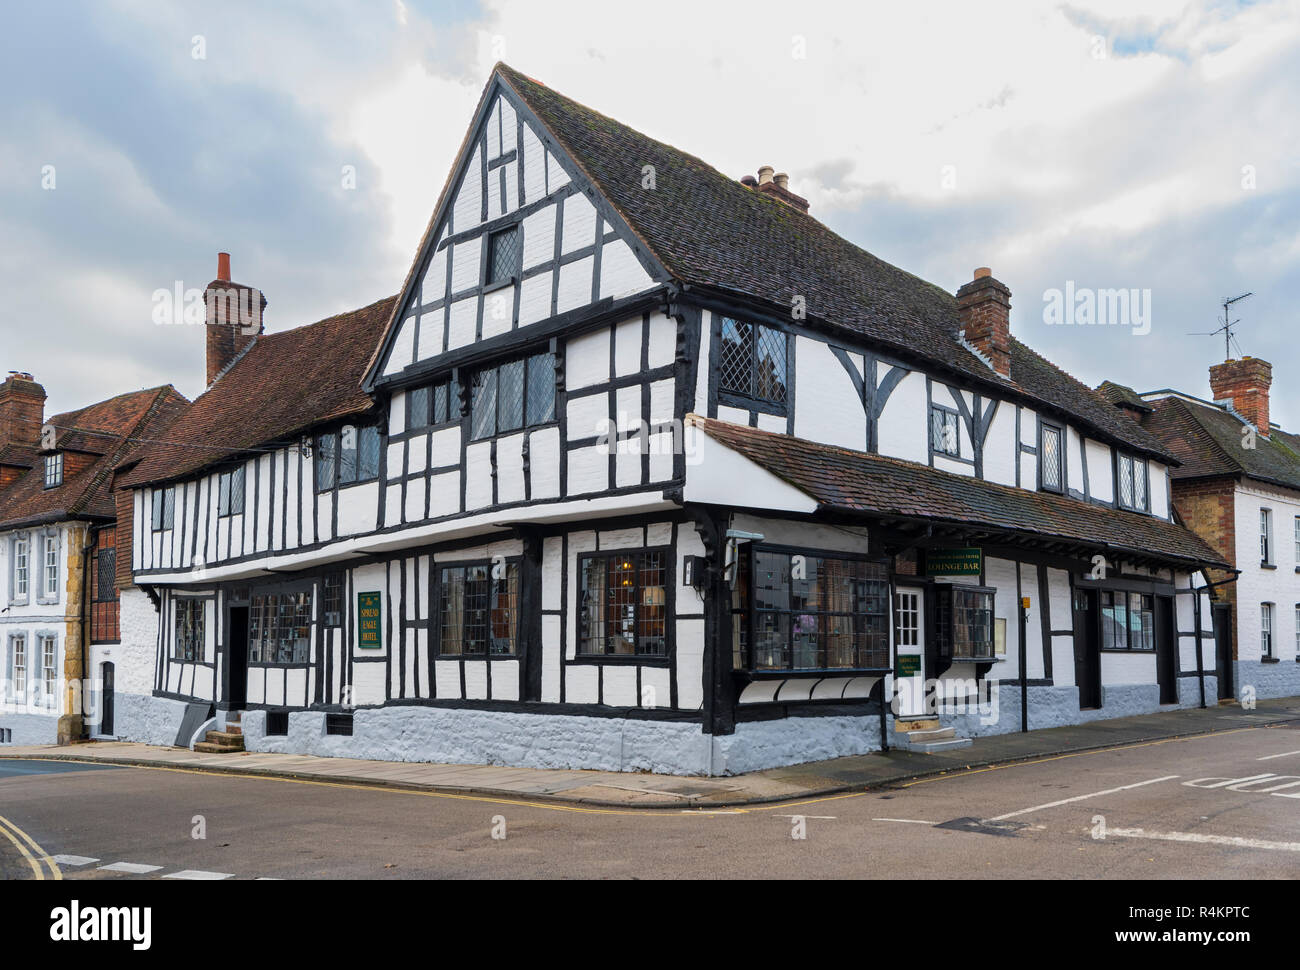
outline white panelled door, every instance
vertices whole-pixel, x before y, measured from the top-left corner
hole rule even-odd
[[[895,692],[897,697],[896,716],[900,718],[929,716],[925,693],[924,623],[923,592],[919,589],[899,588],[895,594],[894,624],[896,656]]]

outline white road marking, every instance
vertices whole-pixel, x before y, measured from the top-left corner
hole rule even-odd
[[[1296,755],[1300,755],[1300,751],[1291,751],[1293,752],[1288,752],[1261,757],[1257,759],[1258,761],[1269,760]]]
[[[199,870],[185,870],[174,873],[166,874],[160,878],[166,879],[197,880],[221,880],[233,878],[233,874],[212,872]]]
[[[61,854],[52,857],[53,861],[60,866],[70,866],[74,867],[87,865],[98,861],[100,859],[75,855]]]
[[[1300,852],[1300,843],[1292,842],[1277,842],[1241,837],[1221,836],[1199,833],[1146,831],[1142,829],[1128,829],[1106,828],[1106,837],[1120,837],[1209,844],[1280,851]]]
[[[97,867],[102,870],[132,874],[144,874],[160,870],[162,866],[145,865],[126,862],[120,862],[112,864]]]
[[[1004,814],[993,818],[988,821],[1000,821],[1017,816],[1068,804],[1145,786],[1177,778],[1177,774],[1152,779],[1138,783],[1101,791],[1044,804]]]
[[[889,822],[929,825],[932,826],[938,824],[927,820],[901,819],[897,818],[873,818],[872,821]]]

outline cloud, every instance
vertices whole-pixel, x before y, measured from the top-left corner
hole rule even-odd
[[[1240,309],[1242,349],[1287,365],[1292,315],[1286,296],[1300,283],[1297,255],[1300,28],[1293,3],[1222,4],[1201,0],[1104,0],[1056,5],[1017,0],[992,17],[976,5],[712,4],[674,0],[633,8],[593,0],[448,2],[174,5],[119,1],[25,7],[9,18],[15,54],[0,66],[8,97],[0,108],[0,279],[11,299],[0,366],[33,370],[47,383],[52,406],[72,407],[132,385],[176,381],[191,395],[201,389],[202,340],[182,327],[161,334],[148,323],[148,294],[158,286],[206,284],[216,249],[232,250],[236,276],[265,290],[271,329],[304,323],[395,291],[403,279],[493,62],[499,58],[586,104],[697,155],[735,178],[771,163],[813,204],[813,214],[861,246],[952,291],[984,264],[1012,287],[1016,333],[1093,385],[1105,378],[1199,390],[1223,348],[1185,332],[1210,329],[1221,298],[1254,289]],[[1155,319],[1149,337],[1044,327],[1041,293],[1071,278],[1081,285],[1152,288]],[[1281,380],[1274,386],[1274,416],[1300,426],[1296,384]],[[57,166],[57,190],[39,188],[44,164]],[[340,188],[342,166],[356,168],[357,189]],[[192,56],[196,36],[205,39],[206,59]]]

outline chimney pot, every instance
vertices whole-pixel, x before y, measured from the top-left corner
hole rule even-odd
[[[774,168],[769,165],[764,165],[759,168],[758,173],[758,181],[759,185],[763,185],[773,181]]]
[[[783,189],[787,189],[788,185],[789,177],[787,173],[779,173],[774,176],[774,180],[777,186]]]
[[[979,267],[974,270],[974,279],[980,279],[992,276],[990,267]]]
[[[741,183],[751,188],[757,186],[758,182],[755,176],[747,174],[740,179]]]
[[[230,253],[218,252],[218,262],[217,279],[225,281],[231,280],[230,258]]]

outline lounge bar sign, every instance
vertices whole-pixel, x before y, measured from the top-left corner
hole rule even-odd
[[[963,548],[947,548],[931,549],[926,552],[926,575],[931,576],[979,576],[982,568],[982,549],[978,547],[967,547]]]
[[[382,594],[378,592],[358,592],[358,647],[362,649],[379,649],[382,645]]]

